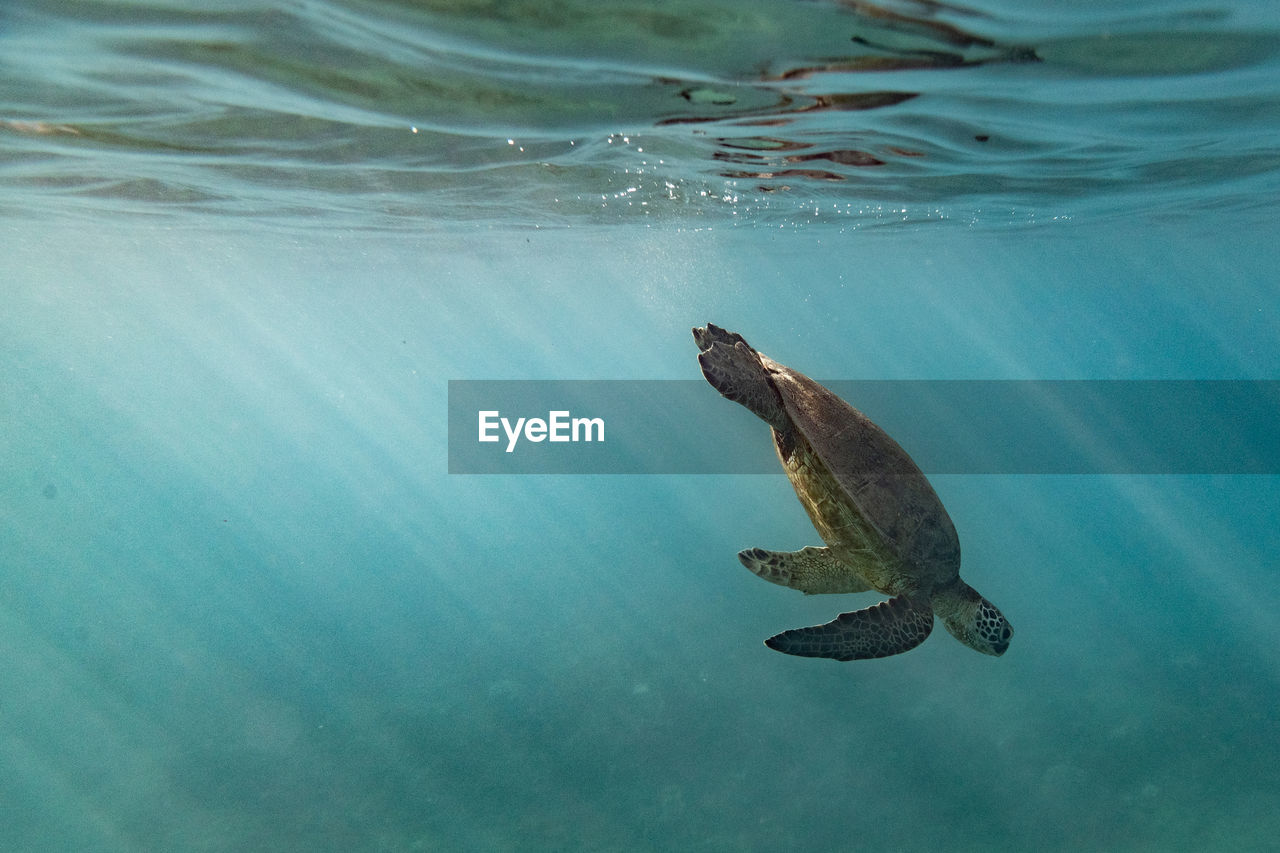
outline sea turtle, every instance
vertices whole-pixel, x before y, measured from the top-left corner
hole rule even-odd
[[[826,546],[781,553],[752,547],[737,555],[744,566],[763,579],[810,594],[877,591],[893,597],[866,609],[842,614],[827,624],[785,631],[765,641],[770,648],[793,655],[847,660],[884,657],[904,652],[923,642],[932,629],[935,613],[955,638],[978,651],[999,657],[1007,650],[1013,630],[999,610],[959,578],[960,548],[954,525],[929,482],[905,451],[862,413],[813,380],[756,352],[741,336],[711,324],[693,330],[703,375],[725,398],[739,403],[770,425],[779,458],[799,498]]]

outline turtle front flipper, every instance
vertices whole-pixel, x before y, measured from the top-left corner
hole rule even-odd
[[[859,611],[841,614],[835,620],[822,625],[788,630],[765,640],[767,647],[792,655],[829,658],[842,661],[885,657],[908,651],[924,641],[932,630],[933,614],[927,601],[913,600],[900,596]]]
[[[830,548],[811,547],[792,552],[781,552],[752,548],[739,552],[738,557],[744,566],[758,576],[773,583],[802,591],[806,594],[839,593],[855,593],[867,591],[871,588],[859,575],[832,554]]]
[[[742,405],[773,427],[780,430],[788,430],[790,421],[781,396],[770,380],[758,353],[739,335],[709,323],[705,328],[695,328],[691,331],[700,350],[699,363],[706,380],[723,396]]]

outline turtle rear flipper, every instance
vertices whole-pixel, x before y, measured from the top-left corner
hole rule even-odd
[[[713,343],[719,342],[732,346],[737,342],[746,343],[742,335],[727,330],[712,323],[708,323],[706,327],[693,327],[692,332],[701,352],[710,348]]]
[[[707,381],[726,398],[742,405],[773,427],[780,430],[789,430],[790,419],[781,396],[770,380],[758,353],[739,336],[712,324],[704,328],[693,328],[693,335],[701,351],[698,358],[701,369]]]
[[[927,602],[913,601],[901,595],[863,610],[842,614],[832,621],[822,625],[788,630],[765,640],[766,645],[780,652],[800,656],[829,658],[842,661],[886,657],[910,650],[924,641],[933,629],[933,613]]]
[[[870,586],[831,553],[830,548],[810,547],[792,552],[781,552],[752,548],[739,552],[738,557],[743,565],[759,577],[776,584],[799,590],[807,594],[836,593],[857,593],[869,590]]]

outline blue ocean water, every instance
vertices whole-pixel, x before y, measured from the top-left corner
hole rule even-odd
[[[468,476],[447,474],[447,381],[461,379],[698,379],[691,327],[715,321],[807,375],[836,379],[1280,379],[1280,261],[1271,214],[1280,184],[1280,19],[1271,3],[766,2],[457,3],[348,0],[294,4],[15,1],[0,10],[0,417],[0,848],[18,850],[1051,850],[1268,850],[1280,835],[1276,722],[1280,476],[942,475],[931,478],[960,532],[964,578],[1000,607],[1017,631],[1002,659],[974,654],[941,631],[906,655],[845,664],[777,655],[763,638],[873,603],[873,596],[804,596],[753,578],[734,558],[743,547],[799,548],[817,539],[784,476]]]

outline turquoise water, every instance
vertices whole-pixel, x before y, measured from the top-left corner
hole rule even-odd
[[[1002,659],[979,656],[940,631],[909,654],[847,664],[780,656],[763,638],[872,603],[872,596],[806,597],[751,577],[735,552],[816,544],[812,528],[782,475],[465,476],[447,474],[448,379],[698,379],[691,326],[715,321],[805,374],[828,379],[1280,379],[1279,257],[1271,214],[1279,185],[1280,22],[1271,3],[897,4],[773,3],[405,3],[344,0],[262,10],[249,3],[8,3],[0,13],[0,366],[0,848],[18,850],[1087,850],[1267,850],[1280,835],[1276,724],[1280,476],[940,475],[932,478],[960,533],[965,579],[998,605],[1018,632]],[[894,428],[906,449],[938,426]]]

